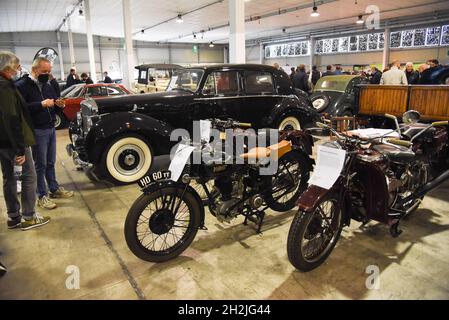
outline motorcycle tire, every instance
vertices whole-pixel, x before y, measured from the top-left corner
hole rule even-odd
[[[202,205],[193,194],[181,188],[169,187],[165,187],[149,194],[142,194],[134,203],[130,209],[125,222],[124,232],[126,241],[129,248],[138,258],[150,262],[164,262],[172,259],[178,256],[186,250],[192,242],[196,235],[201,222],[201,213],[200,206]],[[155,247],[158,242],[164,241],[165,245],[159,250],[149,247],[149,244],[145,245],[144,241],[147,235],[151,235]],[[188,217],[188,224],[180,225],[187,220],[181,220],[177,219],[180,209],[187,208],[187,215],[184,219]],[[185,230],[185,233],[177,240],[174,229]],[[154,211],[147,217],[144,215],[145,211],[151,211],[151,205],[154,205]],[[143,232],[139,232],[139,228],[145,232],[143,240],[139,236]],[[169,241],[174,240],[174,244],[168,247],[167,237]],[[174,208],[180,203],[179,209],[174,213]],[[142,220],[142,216],[147,219]]]
[[[341,209],[338,205],[339,201],[336,193],[331,193],[321,199],[313,212],[307,212],[299,211],[296,215],[291,225],[288,236],[287,247],[288,258],[291,264],[297,269],[304,272],[310,271],[321,265],[328,257],[331,253],[339,239],[343,226],[343,214]],[[338,214],[337,227],[330,241],[317,257],[313,259],[306,258],[303,252],[302,248],[305,238],[311,237],[313,228],[315,228],[315,237],[318,233],[317,229],[317,221],[314,219],[320,207],[327,202],[333,202]],[[315,222],[315,226],[311,224]],[[310,225],[312,229],[308,228]]]
[[[279,168],[283,166],[288,169],[297,164],[299,165],[300,175],[299,185],[296,184],[297,190],[291,197],[288,201],[280,202],[281,199],[274,199],[277,197],[271,192],[270,192],[264,196],[266,202],[270,209],[279,212],[285,212],[291,210],[295,207],[297,201],[306,188],[309,180],[310,174],[310,160],[302,152],[293,151],[286,154],[279,159]],[[273,183],[277,176],[272,176],[270,185],[272,186],[271,191],[276,187]]]

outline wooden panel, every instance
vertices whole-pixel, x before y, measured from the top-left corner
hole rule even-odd
[[[449,86],[437,85],[439,86],[412,86],[410,97],[409,110],[415,110],[421,113],[422,119],[441,120],[449,120]]]
[[[382,115],[388,113],[397,116],[402,116],[407,109],[408,86],[370,85],[361,88],[360,92],[359,109],[359,114],[370,115]]]

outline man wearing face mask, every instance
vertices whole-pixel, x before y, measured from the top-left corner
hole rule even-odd
[[[68,198],[73,197],[74,193],[66,190],[62,187],[60,187],[56,179],[55,165],[56,159],[56,134],[54,126],[56,117],[56,108],[64,108],[64,102],[58,98],[53,88],[49,83],[49,76],[52,67],[50,61],[44,58],[38,58],[33,62],[31,75],[24,77],[15,83],[25,100],[33,122],[36,139],[36,145],[32,147],[37,176],[37,183],[38,205],[45,209],[55,209],[57,206],[51,198]],[[49,192],[46,190],[48,185]]]
[[[27,108],[26,103],[14,85],[14,81],[20,70],[20,61],[13,53],[2,51],[0,57],[0,160],[3,177],[3,193],[6,204],[8,217],[7,226],[10,230],[20,227],[24,230],[28,230],[45,225],[51,220],[47,217],[42,217],[35,211],[36,197],[36,174],[30,146],[34,145],[35,141],[31,118]],[[21,203],[17,197],[17,178],[14,172],[14,165],[22,166],[22,175],[21,173],[22,186]],[[24,220],[22,223],[22,216]]]

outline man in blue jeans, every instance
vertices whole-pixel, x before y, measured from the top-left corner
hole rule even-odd
[[[25,76],[18,81],[16,85],[26,102],[31,115],[36,139],[36,143],[32,148],[35,163],[37,178],[37,183],[38,205],[42,208],[51,210],[58,206],[50,198],[68,198],[73,197],[74,193],[66,190],[57,183],[55,170],[56,154],[56,132],[54,127],[56,110],[54,109],[64,107],[64,102],[58,98],[53,88],[49,83],[49,76],[52,67],[50,61],[44,58],[38,58],[33,62],[31,76]],[[46,190],[48,185],[49,192]]]

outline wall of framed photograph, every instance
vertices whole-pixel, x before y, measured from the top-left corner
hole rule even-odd
[[[314,54],[318,55],[366,52],[383,50],[385,45],[385,34],[382,32],[354,35],[350,36],[320,39],[315,42]],[[390,48],[395,49],[408,49],[428,47],[449,46],[449,25],[437,26],[390,32]],[[299,42],[265,45],[265,58],[297,57],[310,55],[310,41],[304,40]]]

